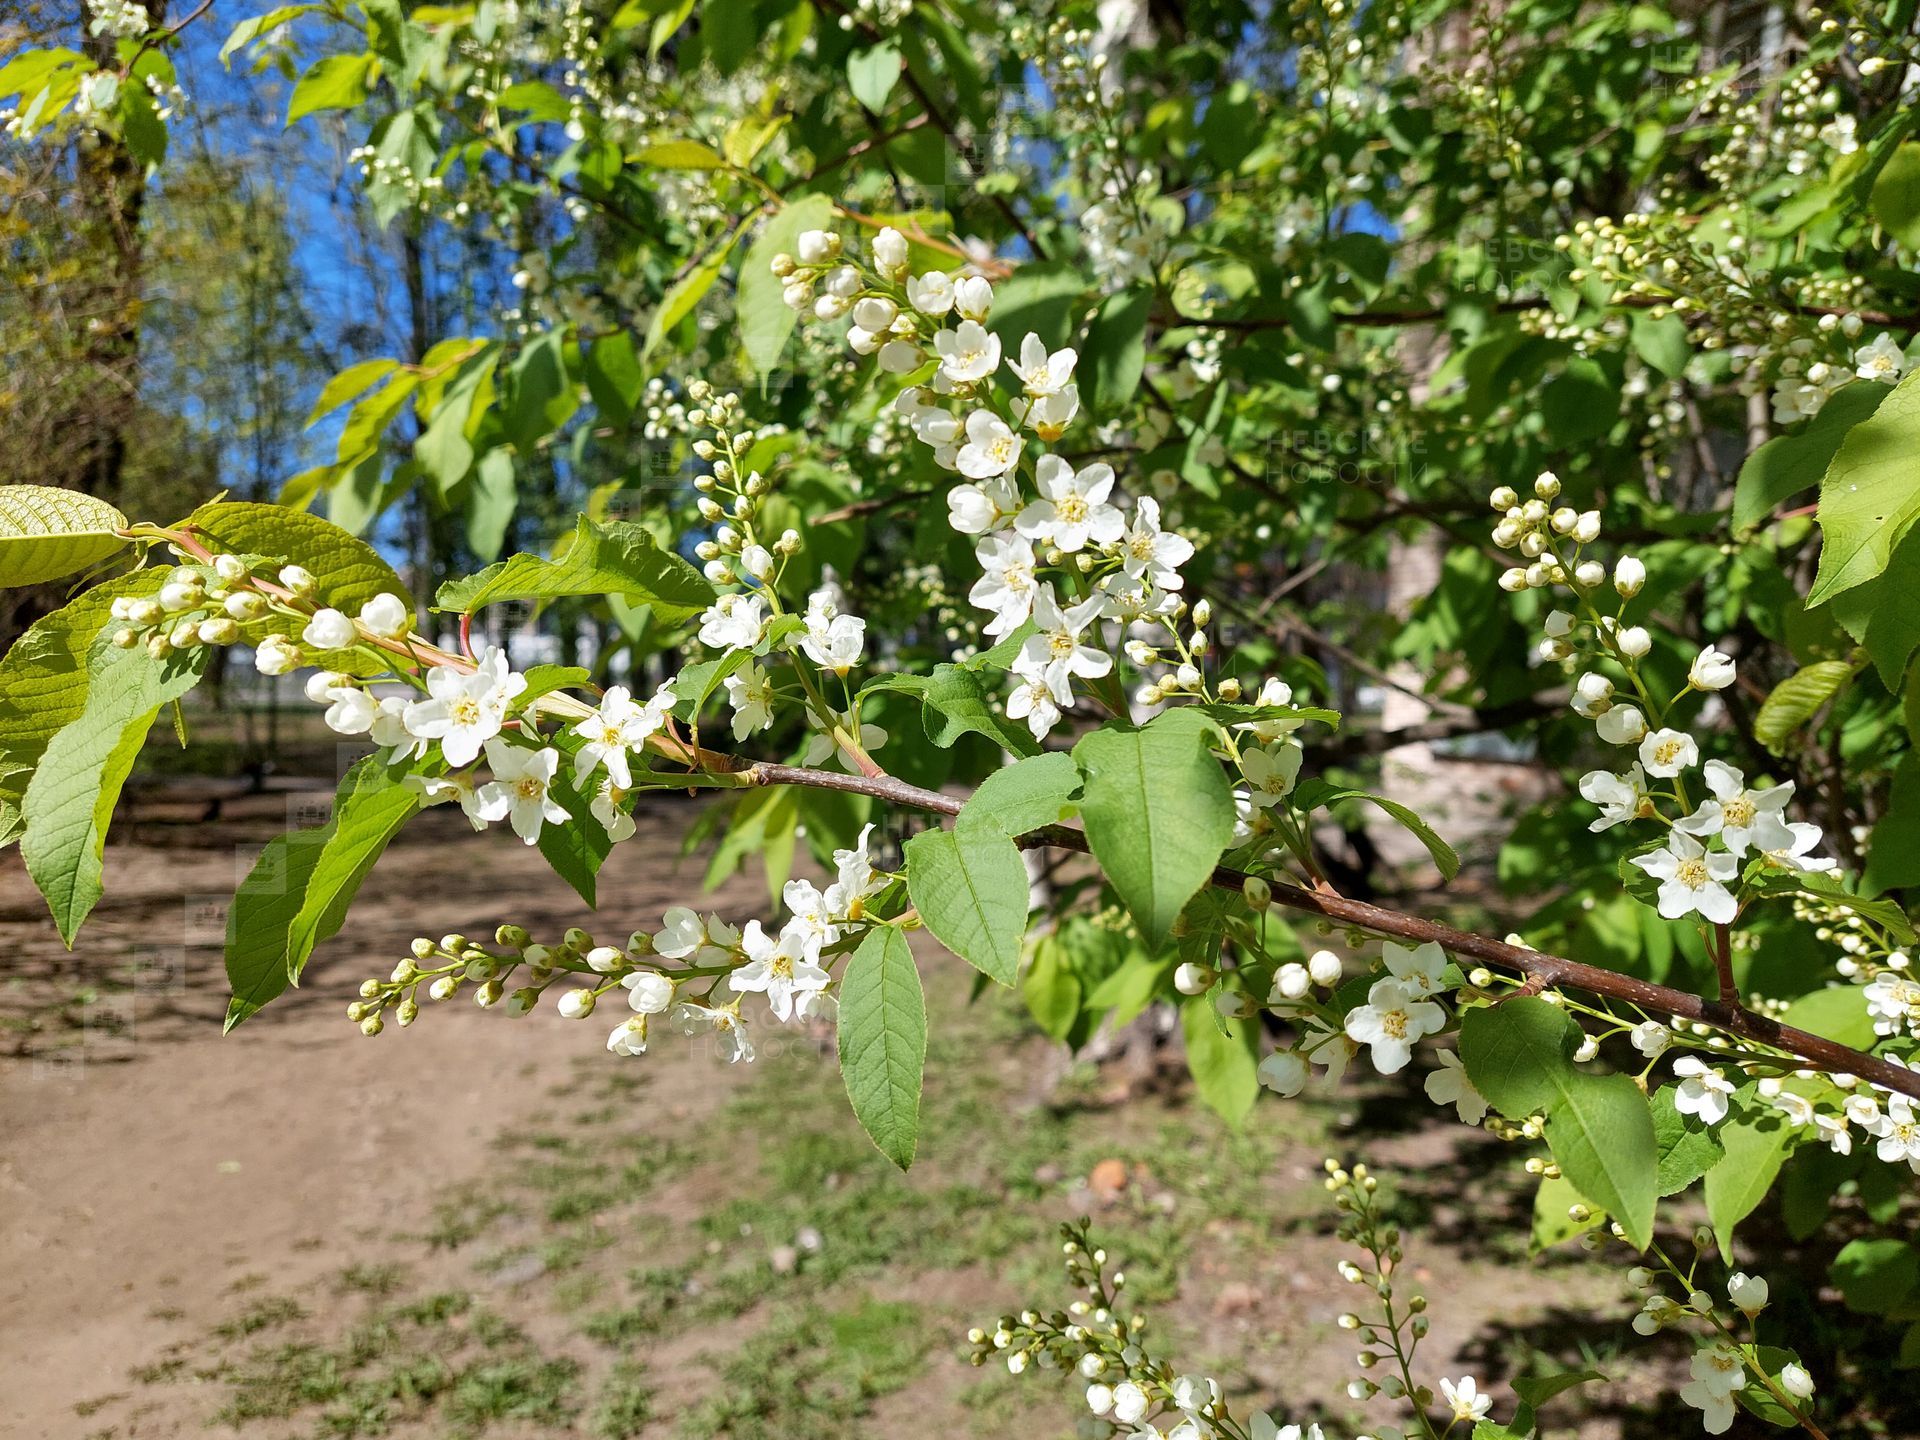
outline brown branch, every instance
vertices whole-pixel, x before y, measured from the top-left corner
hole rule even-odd
[[[1524,976],[1543,985],[1566,986],[1672,1018],[1707,1023],[1736,1036],[1793,1055],[1828,1073],[1847,1074],[1920,1100],[1920,1073],[1752,1012],[1737,1003],[1715,1000],[1454,928],[1445,924],[1364,902],[1267,879],[1273,901],[1288,908],[1413,943],[1435,943],[1454,956]],[[964,800],[887,776],[867,777],[781,764],[755,763],[741,769],[742,783],[757,785],[801,785],[867,795],[898,805],[955,817]],[[1092,853],[1085,833],[1077,828],[1055,825],[1018,838],[1022,848],[1048,847]],[[1211,885],[1239,892],[1251,876],[1221,866],[1212,872]]]

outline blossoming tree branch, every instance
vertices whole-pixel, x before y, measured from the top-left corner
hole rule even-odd
[[[1250,19],[1185,12],[1171,81],[1145,38],[1157,21],[1064,4],[992,17],[967,3],[515,5],[323,0],[244,19],[220,57],[291,81],[289,117],[347,127],[357,182],[386,224],[474,231],[507,256],[512,294],[488,330],[343,370],[315,407],[339,431],[335,459],[288,480],[277,505],[216,498],[173,523],[132,520],[99,498],[25,484],[0,490],[0,579],[71,589],[0,661],[0,820],[69,944],[103,893],[107,825],[140,746],[226,649],[299,689],[360,750],[325,825],[276,838],[233,897],[226,940],[230,1029],[295,985],[396,833],[431,805],[535,847],[601,922],[537,936],[475,895],[475,934],[426,937],[362,986],[347,1018],[371,1037],[449,1001],[598,1022],[617,1058],[692,1036],[744,1064],[772,1026],[831,1028],[854,1120],[903,1169],[915,1158],[929,1015],[917,968],[943,947],[1073,1045],[1158,1003],[1176,1006],[1198,1094],[1237,1125],[1363,1065],[1508,1144],[1538,1185],[1532,1240],[1616,1254],[1640,1300],[1632,1328],[1693,1338],[1682,1399],[1714,1434],[1748,1418],[1820,1436],[1851,1404],[1788,1339],[1738,1230],[1780,1192],[1802,1237],[1834,1228],[1836,1305],[1903,1323],[1920,1300],[1920,1257],[1893,1223],[1920,1159],[1919,993],[1903,889],[1920,883],[1920,788],[1910,676],[1920,381],[1909,374],[1920,145],[1885,72],[1915,63],[1912,9],[1800,14],[1754,58],[1639,7],[1298,4],[1255,28],[1287,79],[1238,68]],[[1501,852],[1516,934],[1467,930],[1376,894],[1342,847],[1370,823],[1404,829],[1445,884],[1462,866],[1437,819],[1369,787],[1359,678],[1428,702],[1441,740],[1514,730],[1572,794],[1523,818]],[[1076,1373],[1092,1421],[1115,1435],[1274,1440],[1303,1433],[1153,1352],[1099,1240],[1068,1227],[1069,1309],[1013,1312],[971,1334],[976,1360]],[[1426,1299],[1395,1283],[1404,1247],[1367,1166],[1328,1162],[1363,1348],[1348,1400],[1394,1407],[1370,1434],[1521,1436],[1593,1371],[1514,1382],[1511,1395],[1425,1368]],[[145,6],[89,0],[91,47],[24,51],[0,70],[14,136],[79,135],[162,166],[182,35]],[[689,904],[634,917],[597,880],[644,793],[695,791],[725,869],[758,855],[777,904],[741,925]],[[415,594],[379,548],[310,507],[371,525],[403,497],[462,521],[473,570]],[[1305,606],[1317,576],[1392,572],[1427,546],[1436,578],[1385,635]],[[607,621],[608,655],[517,669],[495,620],[501,605]],[[515,496],[532,465],[559,467],[579,513],[560,535],[532,533]],[[792,873],[804,837],[820,879]]]

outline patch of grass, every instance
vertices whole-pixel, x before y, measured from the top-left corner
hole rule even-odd
[[[264,1297],[252,1304],[235,1316],[215,1327],[214,1333],[224,1340],[235,1340],[307,1318],[308,1312],[290,1296]]]
[[[632,1440],[642,1434],[653,1419],[655,1390],[646,1380],[647,1367],[624,1360],[614,1366],[603,1384],[589,1421],[589,1432],[599,1440]]]
[[[720,1392],[692,1407],[682,1419],[682,1434],[702,1440],[842,1440],[849,1426],[868,1414],[874,1401],[903,1387],[921,1372],[926,1354],[941,1338],[926,1326],[922,1308],[904,1303],[867,1300],[852,1309],[832,1312],[809,1306],[781,1315],[719,1365]]]
[[[405,1282],[408,1273],[406,1267],[394,1262],[362,1262],[345,1267],[335,1279],[335,1289],[341,1293],[357,1293],[384,1298],[397,1293]]]

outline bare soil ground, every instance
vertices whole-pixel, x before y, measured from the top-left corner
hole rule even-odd
[[[1351,1089],[1332,1099],[1258,1109],[1248,1136],[1233,1136],[1193,1104],[1171,1065],[1116,1103],[1114,1084],[1033,1034],[1004,994],[969,1005],[956,962],[925,952],[935,1029],[921,1163],[903,1180],[874,1154],[844,1109],[827,1036],[772,1035],[754,1066],[728,1067],[700,1046],[665,1042],[640,1061],[606,1056],[602,1020],[512,1019],[457,1002],[369,1042],[342,1015],[361,977],[388,970],[413,937],[514,921],[551,935],[584,920],[579,903],[510,835],[472,836],[457,815],[430,811],[398,844],[298,990],[223,1039],[222,902],[258,848],[325,792],[292,787],[228,803],[212,824],[195,794],[147,796],[108,852],[109,896],[68,956],[11,851],[0,856],[0,1102],[8,1123],[0,1167],[0,1434],[10,1437],[339,1436],[778,1436],[1069,1435],[1081,1411],[1070,1381],[966,1366],[964,1328],[1018,1305],[1062,1306],[1053,1224],[1089,1210],[1183,1359],[1295,1419],[1328,1418],[1345,1433],[1392,1417],[1339,1401],[1355,1348],[1334,1321],[1353,1302],[1317,1179],[1329,1148],[1392,1172],[1417,1276],[1434,1297],[1433,1372],[1495,1378],[1610,1361],[1627,1309],[1615,1280],[1571,1251],[1542,1260],[1550,1275],[1515,1274],[1528,1198],[1504,1150],[1438,1118],[1411,1087]],[[691,808],[663,801],[602,875],[603,930],[621,935],[698,892],[700,865],[676,859]],[[1577,1428],[1594,1436],[1665,1433],[1659,1385],[1648,1376],[1613,1391]],[[734,918],[767,911],[765,885],[752,873],[726,883],[710,903]]]

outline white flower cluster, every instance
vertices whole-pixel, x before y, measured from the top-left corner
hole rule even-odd
[[[1857,378],[1889,384],[1897,382],[1909,367],[1904,351],[1889,333],[1882,331],[1869,341],[1836,358],[1822,358],[1815,340],[1804,335],[1790,342],[1775,366],[1771,396],[1772,418],[1776,424],[1787,425],[1816,416],[1834,393]],[[1859,315],[1842,316],[1822,316],[1820,324],[1824,336],[1833,332],[1852,341],[1863,329]]]
[[[989,615],[984,631],[991,637],[1026,636],[1011,666],[1015,682],[1006,710],[1041,739],[1076,705],[1075,682],[1102,682],[1114,673],[1103,625],[1151,620],[1170,629],[1183,612],[1181,567],[1194,555],[1193,543],[1163,526],[1159,502],[1147,495],[1131,502],[1117,490],[1113,467],[1097,462],[1078,467],[1056,453],[1033,454],[1028,439],[1058,441],[1079,411],[1075,350],[1049,348],[1037,333],[1025,336],[1017,356],[1003,356],[1000,338],[985,325],[994,301],[991,282],[979,275],[933,271],[912,275],[906,238],[889,227],[877,233],[865,268],[844,254],[839,236],[823,230],[800,235],[796,255],[774,258],[789,304],[827,321],[849,318],[848,345],[891,374],[918,379],[896,401],[896,409],[940,466],[963,477],[948,493],[949,524],[974,540],[983,575],[969,591],[969,602]],[[1195,656],[1206,652],[1204,631],[1188,641],[1174,632],[1181,670],[1153,688],[1153,701],[1201,683]],[[1004,400],[993,384],[1003,366],[1019,384],[1019,395]],[[1144,666],[1163,658],[1156,647],[1137,640],[1128,655]]]
[[[659,1015],[687,1036],[711,1035],[726,1061],[752,1061],[755,1051],[741,999],[750,994],[763,994],[776,1021],[835,1020],[839,1006],[830,969],[836,953],[872,925],[866,906],[896,878],[872,864],[869,824],[853,847],[835,852],[835,879],[823,890],[807,879],[789,881],[782,894],[791,916],[771,935],[755,918],[739,929],[716,916],[680,906],[667,910],[657,933],[635,932],[624,947],[596,944],[583,930],[570,930],[558,946],[537,945],[520,926],[502,926],[495,938],[506,950],[498,954],[457,935],[417,941],[387,980],[367,979],[347,1014],[369,1036],[381,1033],[389,1009],[404,1028],[417,1019],[421,990],[433,1001],[449,1000],[471,983],[476,1004],[518,1016],[533,1012],[549,989],[561,988],[556,1007],[563,1019],[587,1019],[608,994],[624,992],[630,1014],[610,1031],[606,1048],[617,1055],[637,1056],[647,1051],[650,1023]],[[526,983],[510,990],[509,984],[524,967]]]
[[[95,36],[109,36],[119,39],[137,39],[147,34],[152,22],[146,7],[135,0],[85,0],[89,16],[88,31]]]
[[[1696,1287],[1658,1251],[1654,1253],[1664,1270],[1636,1264],[1628,1273],[1629,1282],[1645,1297],[1631,1324],[1638,1335],[1651,1336],[1680,1325],[1695,1324],[1710,1337],[1697,1348],[1689,1366],[1689,1379],[1678,1391],[1679,1399],[1700,1412],[1704,1431],[1715,1436],[1729,1430],[1738,1412],[1738,1394],[1749,1389],[1765,1392],[1792,1411],[1799,1412],[1817,1389],[1811,1375],[1796,1357],[1780,1363],[1777,1370],[1761,1367],[1762,1350],[1736,1343],[1739,1326],[1750,1326],[1769,1303],[1770,1287],[1763,1277],[1736,1271],[1728,1276],[1726,1288],[1731,1315],[1723,1317],[1711,1293]],[[1684,1298],[1676,1300],[1665,1291],[1669,1282],[1681,1289]]]
[[[1489,503],[1503,515],[1492,532],[1496,545],[1517,550],[1530,563],[1503,573],[1500,584],[1509,592],[1565,587],[1576,609],[1548,612],[1539,656],[1579,670],[1570,704],[1576,713],[1593,721],[1599,738],[1610,745],[1633,748],[1637,758],[1622,771],[1594,770],[1580,779],[1580,794],[1601,810],[1589,829],[1599,832],[1630,821],[1654,820],[1670,830],[1662,848],[1631,857],[1633,864],[1660,882],[1655,903],[1668,920],[1695,914],[1712,925],[1727,925],[1737,916],[1740,863],[1751,855],[1779,868],[1804,872],[1831,872],[1835,862],[1812,854],[1824,837],[1818,826],[1785,818],[1793,785],[1750,788],[1741,771],[1719,760],[1706,760],[1701,777],[1708,793],[1694,803],[1686,775],[1702,762],[1696,737],[1664,722],[1689,694],[1713,694],[1735,683],[1734,659],[1716,647],[1703,648],[1690,664],[1686,686],[1663,703],[1655,700],[1639,665],[1655,643],[1648,629],[1625,620],[1625,607],[1647,583],[1645,563],[1630,555],[1619,558],[1610,572],[1583,549],[1600,535],[1599,513],[1554,505],[1562,486],[1548,472],[1537,479],[1534,496],[1523,503],[1509,486],[1494,490]],[[1624,699],[1608,668],[1621,672],[1631,700]]]

